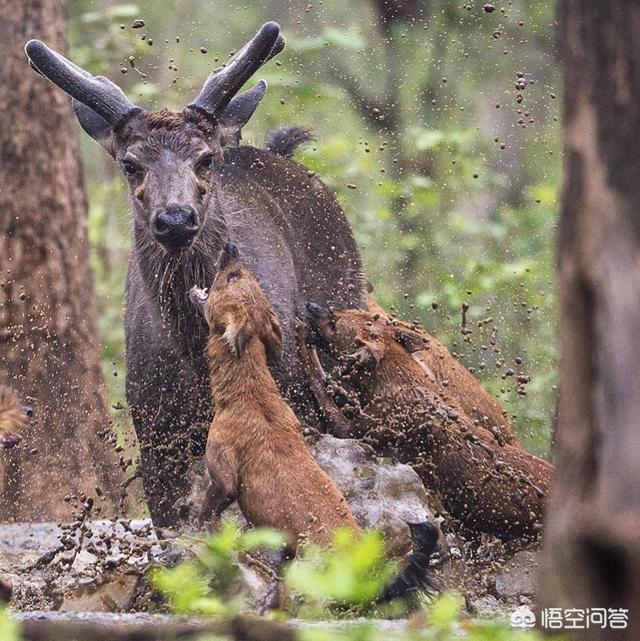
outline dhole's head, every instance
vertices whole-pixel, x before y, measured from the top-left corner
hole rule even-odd
[[[264,345],[269,362],[273,362],[279,358],[282,345],[282,337],[279,322],[257,280],[240,262],[238,248],[229,242],[220,253],[217,263],[217,272],[210,291],[194,287],[190,292],[191,300],[200,307],[209,325],[212,336],[222,336],[228,343],[236,357],[242,357],[248,344],[253,337],[259,338]]]
[[[0,385],[0,449],[9,449],[19,444],[22,440],[20,433],[24,427],[28,424],[32,412],[31,408],[22,406],[18,398],[12,389]]]
[[[307,303],[307,322],[316,343],[338,360],[347,360],[362,366],[367,365],[377,366],[382,360],[389,349],[398,350],[403,349],[409,353],[425,349],[425,339],[423,335],[406,324],[383,316],[379,313],[356,309],[336,310],[328,309],[314,303]]]

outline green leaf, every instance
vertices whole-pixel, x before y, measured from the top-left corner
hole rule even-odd
[[[243,534],[240,540],[240,546],[243,551],[251,551],[262,547],[275,550],[282,549],[286,543],[284,535],[280,532],[276,530],[268,528],[256,528],[250,530]]]
[[[463,604],[461,595],[454,593],[445,593],[433,601],[428,610],[428,625],[440,631],[449,631],[457,620]]]
[[[200,611],[198,608],[202,605],[207,593],[207,583],[205,579],[191,563],[183,563],[171,569],[162,568],[153,570],[150,575],[152,585],[166,597],[173,612],[180,614],[187,614]],[[206,604],[208,609],[210,604]]]
[[[3,641],[20,641],[21,638],[19,625],[6,608],[0,606],[0,638]]]

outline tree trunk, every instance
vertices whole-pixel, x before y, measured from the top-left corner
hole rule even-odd
[[[640,4],[634,0],[587,1],[561,0],[559,12],[559,38],[565,73],[565,180],[560,225],[557,270],[560,306],[561,379],[557,433],[556,471],[547,520],[540,607],[629,608],[629,624],[626,630],[592,628],[579,634],[581,639],[640,639],[640,141]]]
[[[62,500],[68,494],[105,495],[95,503],[111,513],[120,474],[113,446],[97,337],[87,242],[87,205],[82,186],[76,126],[68,98],[29,68],[23,49],[28,38],[39,37],[57,50],[66,50],[66,3],[62,0],[0,0],[0,40],[4,49],[0,65],[0,248],[0,376],[25,396],[32,396],[36,417],[20,448],[2,454],[8,477],[8,489],[0,499],[0,520],[59,519],[70,517],[70,504]]]

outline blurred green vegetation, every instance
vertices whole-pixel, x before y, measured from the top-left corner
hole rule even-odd
[[[204,539],[194,560],[181,563],[173,568],[158,568],[151,571],[151,583],[166,599],[172,612],[180,615],[191,614],[233,616],[249,609],[249,605],[241,591],[242,579],[237,559],[242,555],[260,550],[281,550],[284,546],[284,536],[275,530],[264,528],[254,528],[242,533],[239,526],[232,521],[224,521],[216,533]]]
[[[20,636],[18,624],[12,617],[9,611],[4,605],[0,605],[0,638],[4,641],[20,641]]]
[[[384,538],[378,533],[370,530],[354,541],[353,533],[339,530],[334,535],[331,547],[323,550],[311,545],[285,569],[283,591],[286,611],[269,611],[268,617],[283,621],[294,614],[297,632],[301,641],[326,641],[329,630],[332,641],[450,641],[463,638],[469,641],[542,641],[543,636],[535,630],[521,630],[511,627],[506,617],[490,619],[471,619],[463,610],[464,598],[452,592],[425,599],[423,606],[392,628],[376,625],[376,621],[361,617],[363,610],[379,618],[390,615],[389,606],[376,606],[372,602],[397,570],[396,564],[387,559]],[[246,555],[264,550],[281,550],[284,544],[281,534],[267,528],[259,528],[244,532],[231,521],[225,521],[215,534],[194,541],[194,557],[171,568],[154,568],[150,571],[151,585],[163,598],[172,614],[231,618],[250,611],[250,605],[241,592],[242,581],[238,561]],[[4,641],[21,641],[18,625],[7,609],[0,607],[0,637]],[[222,641],[228,637],[204,635],[198,641]],[[342,623],[333,620],[339,604]],[[567,637],[554,635],[543,638],[561,641]]]
[[[270,612],[269,616],[283,621],[293,614],[297,621],[313,621],[311,626],[297,626],[303,641],[326,641],[328,621],[338,614],[343,621],[350,620],[348,625],[333,624],[330,639],[337,641],[445,641],[462,637],[471,641],[542,641],[538,632],[513,629],[505,619],[471,619],[463,613],[463,598],[457,593],[445,593],[429,599],[410,618],[393,629],[376,626],[375,622],[362,618],[363,612],[378,618],[394,617],[392,605],[397,605],[396,612],[404,612],[400,604],[375,605],[375,600],[398,569],[387,557],[384,539],[378,532],[370,531],[355,540],[352,532],[340,530],[334,534],[331,547],[327,550],[310,545],[285,570],[282,593],[286,595],[283,606],[286,611]],[[171,569],[156,569],[152,575],[152,584],[168,602],[171,612],[178,614],[214,614],[220,616],[233,617],[247,610],[248,604],[238,597],[238,561],[242,555],[265,547],[276,549],[282,546],[282,540],[277,532],[263,528],[242,534],[237,525],[227,520],[219,532],[204,539],[194,561],[184,562]]]
[[[535,453],[548,454],[555,403],[556,368],[553,245],[560,179],[559,80],[553,45],[554,2],[546,0],[533,3],[511,0],[487,13],[484,1],[415,0],[290,3],[254,0],[219,2],[146,0],[137,4],[99,0],[70,0],[70,32],[73,60],[120,83],[134,101],[148,108],[181,107],[195,95],[208,73],[238,47],[267,19],[279,20],[287,37],[287,50],[257,75],[269,81],[268,94],[244,133],[245,141],[260,145],[266,133],[282,124],[294,123],[310,127],[317,140],[297,156],[326,182],[342,203],[362,249],[365,268],[379,303],[410,320],[418,319],[480,377],[514,417],[522,442]],[[83,134],[87,189],[91,204],[90,233],[99,300],[105,367],[114,401],[123,402],[123,292],[129,243],[129,221],[124,183],[108,156]],[[402,10],[390,19],[381,8],[395,5]],[[132,20],[140,18],[147,24],[142,29],[131,29]],[[462,303],[470,305],[462,327]]]

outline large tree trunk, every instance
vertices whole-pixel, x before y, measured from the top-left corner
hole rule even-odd
[[[37,420],[26,433],[22,447],[2,455],[7,468],[8,488],[0,500],[0,519],[61,519],[69,516],[69,503],[62,501],[66,494],[106,494],[95,503],[110,513],[120,474],[116,454],[110,442],[109,418],[100,361],[87,242],[87,208],[81,180],[76,126],[69,101],[64,94],[28,68],[23,48],[28,38],[40,37],[57,50],[66,50],[65,4],[64,0],[0,0],[0,40],[3,52],[0,62],[0,285],[0,376],[24,395],[33,397]]]
[[[547,521],[541,606],[629,608],[629,625],[626,631],[593,628],[579,635],[581,639],[640,639],[640,138],[640,4],[635,0],[584,1],[561,0],[559,16],[559,38],[565,72],[565,181],[561,217],[557,267],[560,307],[561,380],[557,434],[556,472]]]

